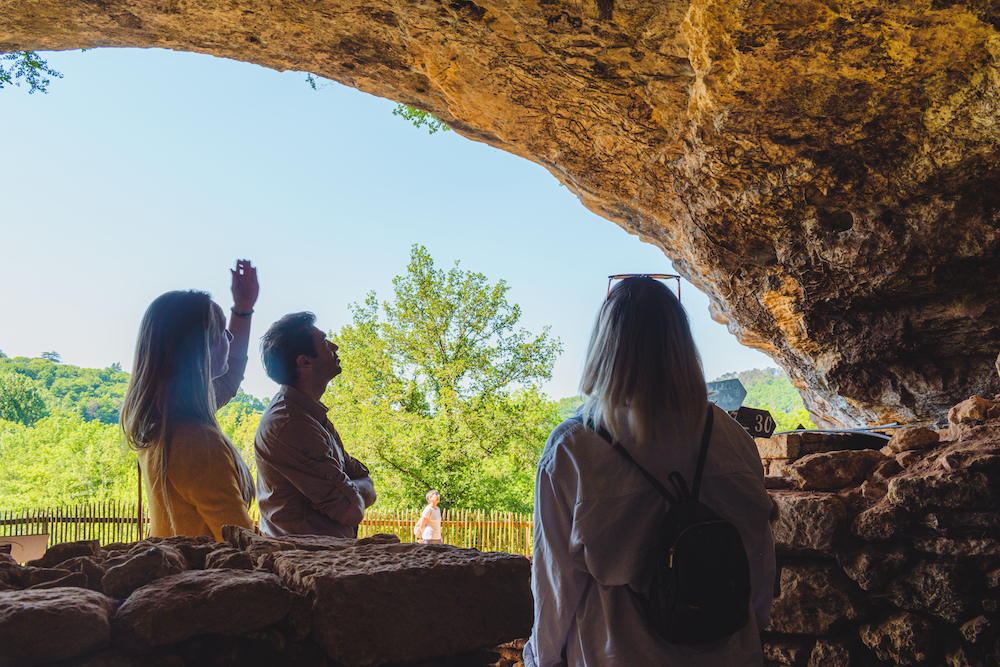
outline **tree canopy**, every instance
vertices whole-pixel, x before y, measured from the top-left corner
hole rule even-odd
[[[49,358],[32,358],[21,357],[9,358],[0,358],[0,373],[11,372],[31,378],[50,412],[60,412],[77,415],[85,421],[99,421],[106,424],[117,424],[119,408],[130,376],[121,370],[121,365],[116,363],[104,369],[81,368],[70,364],[63,364],[51,359],[51,352]]]
[[[535,463],[549,431],[557,418],[554,404],[539,391],[540,383],[550,378],[555,359],[562,346],[550,337],[548,327],[537,336],[517,327],[522,310],[505,299],[509,289],[503,280],[491,285],[483,274],[460,270],[458,262],[448,271],[436,269],[425,248],[414,245],[406,274],[394,278],[394,300],[381,304],[373,292],[363,304],[352,304],[353,321],[332,337],[339,347],[344,371],[331,385],[324,399],[349,451],[370,466],[383,503],[396,506],[418,506],[429,489],[439,490],[445,507],[490,508],[523,511],[531,507]]]
[[[46,415],[48,411],[40,392],[34,382],[28,377],[17,373],[7,372],[0,374],[0,420],[6,420],[25,425],[31,425]]]

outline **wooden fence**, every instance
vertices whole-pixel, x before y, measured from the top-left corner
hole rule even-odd
[[[101,544],[137,541],[139,537],[136,503],[118,502],[106,502],[55,508],[14,511],[0,510],[0,537],[44,533],[49,533],[49,545],[78,540],[98,539]],[[445,543],[485,551],[498,551],[531,555],[533,526],[531,514],[478,510],[442,510],[442,538]],[[388,510],[371,509],[359,528],[359,538],[379,533],[395,534],[404,542],[414,542],[413,527],[419,517],[420,509]],[[148,516],[143,515],[143,535],[148,530]],[[251,515],[256,521],[259,517],[256,506],[252,506]]]

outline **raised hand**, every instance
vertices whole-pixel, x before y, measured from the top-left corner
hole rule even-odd
[[[256,268],[252,266],[250,260],[237,260],[235,270],[231,270],[232,278],[231,289],[234,303],[233,310],[237,313],[248,313],[252,311],[259,295],[259,287]]]

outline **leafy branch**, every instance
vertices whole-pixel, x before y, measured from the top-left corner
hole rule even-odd
[[[428,112],[417,109],[404,104],[399,104],[392,112],[393,116],[398,116],[411,122],[414,126],[418,128],[426,126],[429,134],[433,134],[439,131],[450,131],[451,128],[442,121]]]
[[[9,84],[20,86],[22,78],[29,87],[29,94],[39,91],[45,93],[50,80],[47,76],[62,78],[62,74],[50,68],[45,60],[41,58],[33,51],[20,50],[15,52],[0,54],[0,89]]]

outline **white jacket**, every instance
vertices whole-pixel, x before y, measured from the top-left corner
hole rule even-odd
[[[563,422],[550,434],[536,470],[532,588],[535,602],[533,631],[524,653],[526,667],[561,666],[564,647],[569,667],[621,666],[758,667],[764,663],[758,629],[768,625],[775,572],[774,547],[769,522],[772,503],[763,485],[763,471],[757,448],[744,429],[719,408],[714,408],[714,424],[699,499],[738,528],[746,548],[751,572],[751,600],[754,612],[743,630],[720,642],[699,646],[672,646],[650,631],[627,586],[645,593],[651,577],[651,547],[668,505],[641,473],[603,438],[574,419]],[[693,481],[701,435],[686,443],[667,425],[666,434],[655,446],[637,447],[629,434],[620,434],[618,440],[643,467],[667,486],[668,473],[679,470],[690,487]]]

